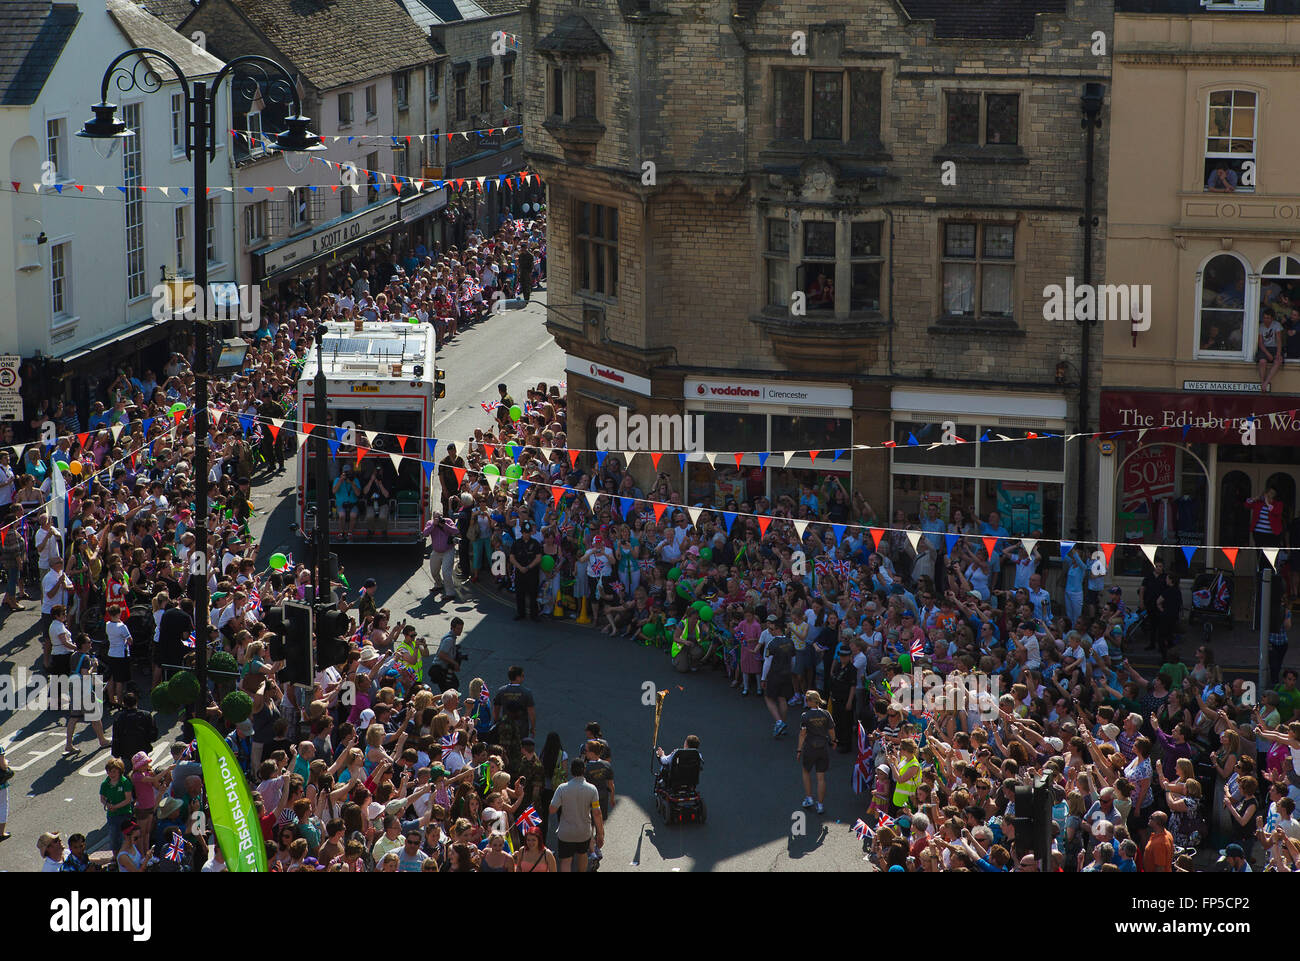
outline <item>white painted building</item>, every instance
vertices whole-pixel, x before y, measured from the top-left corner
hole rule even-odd
[[[154,288],[165,274],[189,274],[194,268],[194,197],[185,194],[193,182],[193,167],[184,154],[184,94],[173,73],[158,61],[160,89],[121,90],[111,83],[109,97],[132,132],[108,159],[101,158],[92,141],[76,136],[100,99],[102,74],[116,55],[137,45],[160,49],[178,62],[189,78],[215,75],[222,64],[129,0],[78,0],[66,3],[0,4],[0,148],[6,161],[0,193],[0,283],[13,292],[0,300],[0,351],[37,359],[24,378],[29,409],[37,396],[76,401],[84,418],[87,404],[121,364],[148,364],[157,372],[167,356],[169,336],[186,337],[183,325],[153,321]],[[230,193],[214,189],[206,200],[212,213],[204,246],[211,281],[234,281]],[[211,188],[230,187],[230,166],[221,149],[207,171]],[[134,56],[120,65],[142,79],[148,67]],[[226,112],[224,94],[218,102],[218,117]]]

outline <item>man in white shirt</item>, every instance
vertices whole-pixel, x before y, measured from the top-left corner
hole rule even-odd
[[[38,553],[38,565],[42,579],[52,565],[52,559],[62,555],[61,537],[57,528],[53,526],[52,519],[47,513],[40,517],[39,526],[34,538],[35,546]]]
[[[15,490],[15,475],[10,465],[10,451],[6,449],[0,452],[0,508],[6,507],[12,503]]]
[[[53,617],[53,612],[56,607],[67,606],[68,592],[74,587],[64,572],[62,557],[54,557],[52,566],[41,578],[41,616],[38,629],[42,638],[44,650],[44,667],[49,670],[51,662],[51,651],[49,631]]]
[[[1036,618],[1048,622],[1051,618],[1051,597],[1049,592],[1042,587],[1042,578],[1040,574],[1035,573],[1030,576],[1028,590],[1030,601],[1033,606]]]
[[[229,595],[225,592],[218,592],[212,594],[213,607],[210,614],[211,625],[219,631],[228,625],[235,615],[236,611]]]

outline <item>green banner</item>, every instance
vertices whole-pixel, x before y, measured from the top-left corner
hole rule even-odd
[[[268,872],[266,848],[254,805],[244,776],[233,753],[221,735],[208,722],[193,720],[192,725],[197,745],[214,833],[230,872]]]

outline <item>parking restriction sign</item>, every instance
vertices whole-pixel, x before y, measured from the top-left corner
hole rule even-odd
[[[20,355],[0,355],[0,420],[20,420],[22,416],[22,401],[19,391],[21,380],[19,373],[21,359]]]

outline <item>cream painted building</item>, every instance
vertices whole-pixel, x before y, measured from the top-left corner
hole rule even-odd
[[[1300,391],[1300,129],[1300,4],[1295,0],[1117,0],[1114,22],[1106,273],[1107,284],[1150,286],[1150,329],[1139,330],[1125,319],[1104,322],[1100,429],[1118,433],[1100,440],[1099,528],[1103,541],[1240,547],[1254,543],[1248,499],[1273,486],[1294,517],[1300,465]],[[1256,355],[1262,329],[1291,323],[1292,303],[1297,321],[1288,351],[1291,355],[1264,390]],[[1222,552],[1197,550],[1190,569],[1230,566]],[[1248,551],[1236,567],[1245,588],[1258,556]],[[1145,562],[1134,550],[1120,563],[1136,572]],[[1238,605],[1248,605],[1254,589],[1238,590]],[[1182,552],[1170,549],[1168,557],[1184,567]]]

